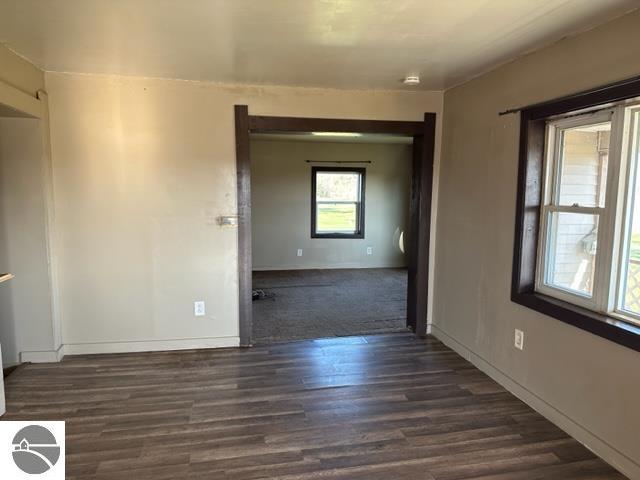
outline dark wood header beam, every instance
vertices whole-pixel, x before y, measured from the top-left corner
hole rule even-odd
[[[285,132],[337,132],[371,134],[401,135],[410,136],[424,134],[424,122],[389,121],[369,120],[339,119],[305,118],[297,117],[256,116],[249,116],[249,128],[252,133]]]

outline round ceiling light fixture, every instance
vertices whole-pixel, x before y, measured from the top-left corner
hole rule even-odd
[[[420,77],[416,75],[409,75],[404,78],[403,83],[406,85],[416,85],[420,84]]]

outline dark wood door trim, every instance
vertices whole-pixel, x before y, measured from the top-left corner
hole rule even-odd
[[[371,120],[335,119],[293,117],[261,116],[250,116],[249,125],[251,133],[291,132],[306,133],[317,131],[322,132],[339,132],[381,134],[403,135],[410,136],[423,134],[424,122],[389,121]]]
[[[251,345],[252,319],[252,257],[251,234],[251,193],[249,124],[248,105],[236,105],[234,109],[235,117],[236,158],[237,178],[237,202],[238,224],[238,272],[239,294],[239,337],[241,346],[247,346]]]
[[[412,174],[410,188],[409,219],[409,223],[407,229],[407,240],[405,243],[407,247],[408,280],[407,291],[407,325],[412,331],[416,332],[417,324],[417,287],[416,282],[417,276],[418,254],[418,243],[415,237],[419,229],[420,191],[421,184],[420,179],[422,168],[422,155],[423,149],[422,145],[423,139],[422,135],[416,135],[413,140],[412,163],[411,170]]]
[[[427,328],[429,257],[431,222],[431,207],[436,113],[425,113],[423,122],[290,117],[250,116],[246,105],[236,105],[235,110],[238,222],[239,327],[240,345],[251,346],[252,312],[251,207],[249,134],[271,132],[306,132],[319,131],[402,135],[413,137],[413,159],[408,250],[408,288],[407,325],[419,336],[425,336]]]
[[[411,249],[415,251],[415,310],[415,333],[421,336],[425,336],[427,331],[428,295],[429,282],[431,218],[433,172],[435,137],[435,113],[425,113],[422,136],[414,136],[414,147],[415,157],[419,163],[420,167],[417,177],[416,187],[418,188],[417,197],[417,209],[414,228],[417,233],[411,236]]]

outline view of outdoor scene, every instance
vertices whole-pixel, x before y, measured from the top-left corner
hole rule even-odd
[[[559,161],[559,205],[589,207],[604,206],[605,199],[609,142],[611,122],[596,124],[567,129],[562,131]],[[592,296],[597,242],[597,231],[599,215],[590,213],[553,212],[549,221],[549,266],[547,282],[551,285],[588,296]]]
[[[561,132],[558,204],[562,206],[605,207],[605,200],[611,124],[607,122],[567,129]],[[591,213],[565,212],[552,212],[549,217],[548,234],[549,261],[546,282],[550,285],[588,296],[592,296],[598,231],[599,215]],[[621,309],[640,316],[640,183],[638,179],[638,150],[633,151],[629,223],[629,228],[624,230],[628,239],[625,250],[621,252],[622,264]],[[637,120],[634,135],[638,136]]]
[[[634,212],[632,224],[632,233],[629,245],[629,257],[627,263],[627,269],[624,289],[625,289],[623,309],[631,312],[640,315],[640,219],[638,218],[640,214],[640,209],[637,200],[634,206]],[[636,186],[636,200],[639,193]]]
[[[636,129],[635,133],[636,141],[636,145],[632,161],[635,167],[635,174],[633,180],[633,193],[630,220],[630,230],[629,249],[626,264],[626,275],[624,287],[624,295],[622,308],[632,313],[640,315],[640,185],[638,172],[639,162],[638,140],[640,140],[640,131],[638,124],[640,113],[635,113],[635,123]]]
[[[316,228],[317,232],[354,233],[357,229],[357,215],[360,192],[361,175],[356,172],[317,172],[316,181],[316,199],[317,211]]]

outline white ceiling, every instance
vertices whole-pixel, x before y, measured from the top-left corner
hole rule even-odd
[[[408,74],[419,74],[423,80],[420,89],[441,89],[455,85],[525,52],[602,23],[640,6],[640,0],[0,0],[0,41],[45,70],[88,73],[103,73],[242,83],[297,85],[346,88],[406,89],[398,80]]]

